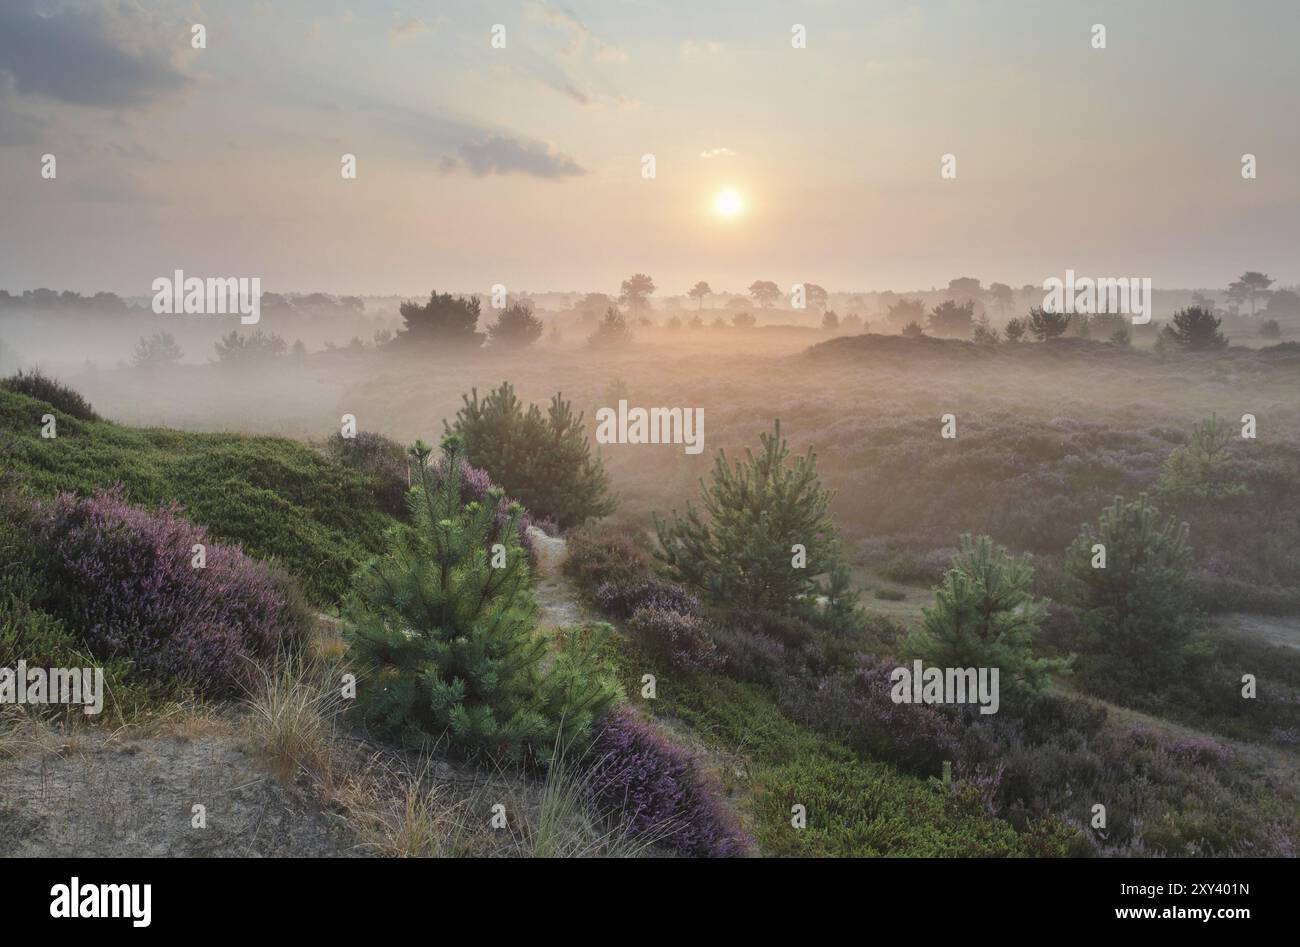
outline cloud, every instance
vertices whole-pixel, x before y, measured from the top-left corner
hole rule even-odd
[[[432,26],[417,16],[410,16],[401,20],[388,31],[388,35],[393,44],[405,40],[412,39],[421,34],[433,31],[443,18],[441,18]]]
[[[571,157],[557,151],[549,144],[533,141],[528,142],[493,134],[480,139],[464,143],[458,149],[460,160],[444,158],[442,166],[445,171],[462,166],[476,176],[499,174],[519,173],[547,179],[559,179],[584,175],[588,172]]]
[[[699,157],[705,159],[709,159],[717,157],[726,157],[735,156],[736,152],[728,148],[722,147],[707,149],[700,153]]]
[[[680,54],[685,58],[691,58],[702,55],[708,55],[720,53],[724,48],[722,43],[714,41],[704,41],[684,40],[680,46]]]
[[[39,10],[34,0],[6,0],[0,4],[0,74],[9,74],[18,94],[36,94],[79,105],[108,108],[139,107],[184,88],[191,81],[173,65],[172,57],[183,48],[185,33],[178,33],[170,44],[158,34],[156,20],[137,8],[116,4],[62,6]]]
[[[601,39],[570,11],[543,3],[537,3],[529,7],[529,14],[567,30],[572,34],[570,41],[561,51],[567,56],[577,56],[588,46],[592,47],[594,58],[598,61],[623,61],[627,59],[626,53],[621,49]]]

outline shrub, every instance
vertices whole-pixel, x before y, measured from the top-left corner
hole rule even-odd
[[[543,335],[544,325],[541,320],[535,317],[528,305],[516,304],[507,307],[501,311],[496,323],[489,325],[487,329],[490,345],[495,349],[503,349],[516,350],[526,348],[538,340]]]
[[[924,336],[924,329],[919,323],[913,321],[906,324],[901,331],[901,336],[912,338],[919,338]]]
[[[37,399],[72,417],[85,421],[101,420],[88,401],[77,392],[55,380],[45,376],[37,370],[25,373],[21,370],[16,374],[0,382],[5,389]]]
[[[1003,331],[1008,342],[1021,342],[1028,329],[1026,321],[1019,318],[1011,318],[1006,324]]]
[[[906,599],[906,593],[900,590],[889,588],[881,588],[874,591],[874,596],[877,600],[898,602]]]
[[[724,660],[712,638],[703,619],[698,615],[657,605],[642,605],[633,612],[628,622],[628,628],[650,651],[664,655],[676,668],[714,670],[723,666]]]
[[[702,501],[703,512],[688,504],[685,517],[674,512],[672,524],[655,518],[660,547],[657,554],[673,579],[701,592],[716,605],[791,612],[799,599],[827,592],[816,577],[833,573],[839,565],[839,543],[827,509],[833,495],[822,486],[816,471],[816,458],[812,449],[788,465],[789,450],[777,420],[774,434],[761,434],[761,453],[747,451],[745,459],[730,465],[723,451],[715,459],[711,485],[706,486]],[[804,547],[802,567],[793,567],[793,545]]]
[[[156,333],[138,341],[131,360],[133,367],[149,369],[175,365],[180,362],[183,354],[172,333]]]
[[[1247,492],[1244,484],[1230,482],[1226,468],[1229,460],[1228,447],[1233,437],[1229,426],[1214,416],[1196,424],[1189,444],[1174,450],[1165,461],[1156,490],[1162,496],[1175,501],[1195,500],[1203,501],[1243,495]]]
[[[1028,329],[1041,343],[1063,335],[1069,326],[1071,318],[1070,313],[1049,311],[1041,307],[1035,307],[1030,310],[1028,321]]]
[[[1269,319],[1260,324],[1259,334],[1261,338],[1272,340],[1280,339],[1282,334],[1281,327],[1277,319]]]
[[[606,312],[601,322],[594,333],[588,338],[588,344],[595,348],[614,348],[626,346],[632,339],[632,330],[627,321],[627,317],[611,306]]]
[[[1037,658],[1031,653],[1032,638],[1044,616],[1045,606],[1031,597],[1028,591],[1034,576],[1027,557],[1014,558],[985,535],[973,539],[969,534],[961,536],[961,547],[941,585],[935,590],[935,605],[924,609],[921,629],[906,643],[907,653],[940,668],[995,667],[1000,669],[999,688],[1006,703],[1019,703],[1029,696],[1043,691],[1049,684],[1049,672],[1065,668],[1064,662]]]
[[[934,309],[929,317],[929,327],[933,335],[966,338],[970,337],[973,325],[974,301],[959,304],[952,300],[946,300]]]
[[[891,697],[891,675],[899,662],[887,658],[881,661],[863,656],[854,672],[835,672],[815,681],[794,679],[781,689],[780,704],[795,720],[871,758],[887,761],[910,773],[926,776],[939,775],[944,761],[954,759],[961,741],[961,724],[955,713],[932,705],[895,703]]]
[[[1119,686],[1120,675],[1136,687],[1176,673],[1182,667],[1182,649],[1196,623],[1187,605],[1187,582],[1193,556],[1187,542],[1187,526],[1170,517],[1162,522],[1157,511],[1144,495],[1131,504],[1118,497],[1102,514],[1096,533],[1089,525],[1067,550],[1066,565],[1074,584],[1075,601],[1081,611],[1091,648],[1113,659],[1105,665],[1112,686]],[[1104,550],[1105,568],[1092,565],[1103,552],[1093,550],[1099,544]]]
[[[477,348],[482,345],[483,335],[476,330],[480,314],[480,302],[477,297],[463,298],[432,291],[427,303],[422,305],[414,301],[403,301],[400,305],[400,314],[405,324],[397,336],[397,343],[406,346],[424,346],[430,343],[455,348]]]
[[[598,586],[594,596],[597,603],[602,610],[620,617],[628,617],[636,610],[643,607],[667,609],[687,614],[696,614],[699,609],[699,601],[679,585],[650,576],[641,576],[619,581],[607,581]]]
[[[335,461],[372,478],[380,508],[390,515],[400,517],[405,516],[407,508],[406,495],[410,485],[410,475],[405,447],[397,442],[375,432],[363,431],[350,438],[343,437],[341,433],[335,433],[326,444],[327,453]]]
[[[1166,325],[1162,331],[1162,336],[1187,351],[1211,351],[1220,350],[1227,347],[1228,341],[1219,328],[1221,321],[1210,309],[1197,306],[1174,312],[1172,325]]]
[[[588,528],[577,532],[568,540],[568,551],[562,567],[564,573],[584,589],[593,593],[606,582],[619,584],[635,581],[649,572],[649,563],[632,531],[607,528],[599,531]]]
[[[34,538],[51,592],[41,604],[69,624],[94,654],[105,659],[127,657],[149,672],[178,678],[210,692],[231,694],[250,683],[251,661],[272,662],[281,651],[296,650],[311,624],[291,585],[268,567],[245,557],[239,548],[211,543],[203,529],[181,518],[179,506],[167,506],[153,513],[127,505],[123,491],[116,489],[81,499],[63,493],[36,509]],[[195,545],[204,546],[205,565],[194,567]]]
[[[268,334],[257,328],[252,333],[241,335],[237,330],[233,330],[214,344],[218,362],[224,365],[236,367],[245,367],[258,365],[283,356],[287,350],[287,342],[281,337],[273,333]]]
[[[752,845],[719,797],[719,791],[695,755],[674,744],[632,710],[625,707],[611,712],[595,726],[589,754],[588,792],[595,808],[617,816],[630,832],[652,838],[662,838],[664,844],[682,856],[733,857],[746,854]]]
[[[498,515],[502,490],[489,487],[483,501],[464,501],[462,489],[463,453],[458,438],[446,438],[439,470],[428,469],[429,449],[418,443],[412,448],[418,483],[411,493],[411,523],[398,525],[389,533],[387,553],[370,561],[356,576],[357,595],[347,611],[346,632],[369,679],[358,699],[359,709],[381,733],[418,747],[445,739],[466,756],[485,755],[520,762],[550,760],[556,750],[586,737],[591,724],[613,700],[617,689],[593,666],[595,649],[570,636],[568,649],[547,662],[547,640],[535,633],[535,612],[528,558],[517,537],[521,507],[513,503],[504,522]],[[493,544],[504,548],[505,567],[494,567]]]
[[[556,393],[545,417],[536,404],[525,411],[507,382],[480,401],[476,388],[464,403],[448,431],[462,438],[468,462],[482,469],[509,494],[537,516],[554,521],[563,530],[580,524],[588,519],[603,517],[614,510],[616,503],[609,491],[609,478],[601,461],[590,453],[590,440],[584,429],[582,414],[573,415],[571,404]]]

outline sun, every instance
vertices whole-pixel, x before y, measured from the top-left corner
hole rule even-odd
[[[743,211],[744,203],[740,194],[733,189],[725,189],[717,194],[714,201],[714,209],[720,215],[728,218],[735,217]]]

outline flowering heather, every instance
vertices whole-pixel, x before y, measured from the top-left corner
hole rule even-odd
[[[594,804],[603,811],[617,814],[629,831],[662,839],[664,844],[682,856],[731,857],[747,854],[752,844],[721,800],[716,786],[707,778],[693,753],[671,742],[633,710],[623,706],[608,715],[594,727],[587,786]]]
[[[174,504],[151,512],[128,505],[121,488],[80,499],[66,493],[36,507],[34,538],[56,598],[46,605],[78,632],[94,653],[102,657],[129,657],[150,672],[184,678],[217,692],[236,690],[251,671],[248,659],[273,659],[281,645],[291,644],[304,631],[307,619],[288,587],[270,568],[246,557],[238,547],[211,543],[203,529],[185,520]],[[191,566],[192,547],[199,543],[206,547],[204,569]]]
[[[637,608],[628,621],[629,630],[649,647],[666,655],[674,666],[685,669],[718,670],[726,662],[711,637],[704,621],[699,616],[656,605],[644,605]]]
[[[687,615],[699,614],[700,606],[699,600],[677,584],[655,578],[638,578],[626,581],[603,581],[597,588],[595,594],[596,601],[602,610],[622,617],[629,617],[640,608],[652,608],[673,611]]]

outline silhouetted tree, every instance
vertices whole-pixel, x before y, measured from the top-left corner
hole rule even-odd
[[[758,280],[751,284],[748,291],[755,301],[763,308],[771,308],[782,294],[780,289],[775,282]]]
[[[946,300],[934,309],[929,318],[929,327],[933,335],[966,338],[970,337],[973,321],[974,301],[968,301],[959,304],[952,300]]]
[[[655,285],[652,279],[645,274],[637,273],[622,282],[621,287],[621,293],[619,301],[634,312],[638,313],[649,306],[648,296],[654,292]]]
[[[544,333],[544,325],[541,320],[535,317],[529,307],[523,304],[514,304],[502,310],[496,323],[489,326],[487,330],[491,346],[495,348],[508,349],[520,349],[525,348],[537,341]]]
[[[1194,351],[1211,351],[1223,349],[1228,345],[1228,341],[1219,328],[1222,321],[1211,312],[1194,306],[1174,313],[1172,325],[1166,325],[1162,331],[1168,340],[1187,350]]]
[[[399,308],[406,327],[399,333],[399,340],[404,344],[423,345],[432,343],[447,346],[479,347],[485,337],[476,330],[480,311],[480,301],[476,298],[455,297],[450,294],[439,294],[435,291],[430,294],[429,301],[422,305],[412,301],[404,301]]]
[[[703,299],[712,293],[711,288],[707,282],[699,280],[689,292],[688,295],[698,301],[697,309],[702,308]]]
[[[1035,307],[1030,310],[1029,319],[1029,330],[1038,340],[1043,342],[1062,336],[1069,327],[1071,317],[1069,313],[1048,311],[1041,307]]]

